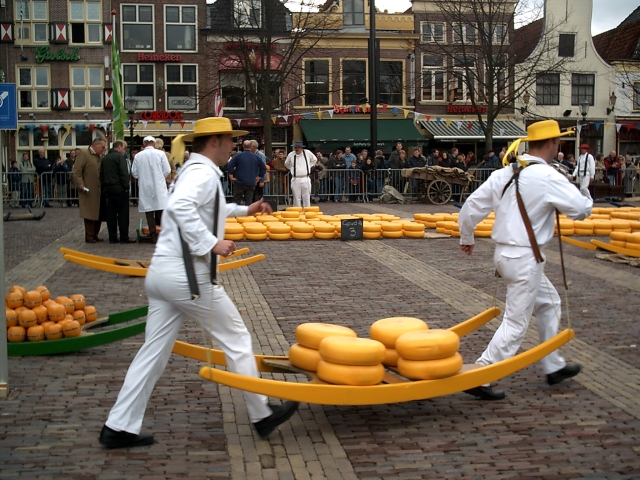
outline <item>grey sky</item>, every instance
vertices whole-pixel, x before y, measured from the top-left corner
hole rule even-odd
[[[595,35],[611,29],[615,27],[621,22],[634,10],[640,5],[640,1],[636,0],[593,0],[594,4],[592,24],[592,34]],[[411,5],[410,0],[375,0],[376,7],[380,10],[386,9],[390,12],[402,12],[407,10]]]

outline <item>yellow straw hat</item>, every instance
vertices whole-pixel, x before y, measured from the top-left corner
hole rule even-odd
[[[231,123],[230,119],[223,117],[210,117],[196,121],[193,133],[176,136],[172,142],[171,154],[181,165],[184,159],[185,142],[190,142],[195,138],[200,136],[215,135],[223,135],[227,134],[235,137],[248,134],[250,132],[243,130],[234,130]]]
[[[521,142],[531,142],[551,139],[574,134],[576,130],[569,129],[565,132],[561,132],[558,122],[554,120],[544,120],[530,125],[527,129],[527,137],[515,140],[508,148],[503,159],[503,166],[509,166],[509,161],[508,157],[511,152],[517,151],[518,147]],[[518,158],[518,161],[526,167],[525,163]]]

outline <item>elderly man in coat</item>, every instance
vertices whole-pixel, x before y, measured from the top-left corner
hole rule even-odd
[[[166,205],[168,196],[167,181],[171,171],[165,153],[155,148],[155,138],[147,135],[143,140],[145,148],[135,156],[131,171],[132,176],[138,180],[139,190],[139,211],[145,213],[152,243],[156,243],[157,239],[156,226],[160,226],[162,213]]]
[[[94,243],[104,241],[98,237],[100,230],[101,220],[100,215],[101,189],[99,175],[101,161],[106,145],[105,139],[95,138],[89,148],[80,151],[77,155],[73,171],[74,182],[78,190],[80,214],[84,220],[85,232],[85,241],[88,243]]]

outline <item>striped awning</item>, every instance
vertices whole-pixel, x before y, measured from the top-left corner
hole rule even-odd
[[[418,123],[426,137],[431,139],[443,141],[480,140],[485,140],[482,128],[478,120],[468,120],[442,119],[438,120],[432,119],[430,121],[420,120]],[[494,121],[493,134],[493,139],[500,140],[507,140],[526,137],[526,132],[519,126],[515,122],[506,120]]]

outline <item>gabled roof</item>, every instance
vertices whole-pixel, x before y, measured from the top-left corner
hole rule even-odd
[[[522,63],[531,55],[537,46],[540,39],[543,33],[544,22],[544,18],[541,18],[520,28],[515,30],[514,35],[514,40],[511,45],[511,49],[513,52],[515,63]]]
[[[630,14],[618,27],[620,27],[631,24],[640,22],[640,6]]]
[[[626,19],[621,25],[613,29],[593,37],[594,44],[596,49],[602,58],[609,63],[618,60],[631,60],[640,61],[640,21],[625,23]]]

